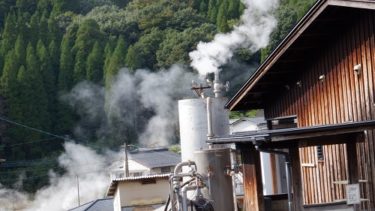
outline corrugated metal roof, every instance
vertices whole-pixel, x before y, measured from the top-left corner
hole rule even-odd
[[[98,199],[87,203],[75,208],[68,210],[71,211],[113,211],[114,207],[113,206],[113,198],[106,198],[102,199]]]
[[[167,149],[159,149],[155,150],[149,150],[133,152],[129,153],[129,159],[133,160],[149,168],[164,167],[170,166],[174,166],[180,162],[181,162],[181,157],[179,154],[172,152]]]
[[[114,196],[114,194],[117,188],[118,183],[121,182],[126,182],[137,181],[141,182],[145,180],[152,179],[169,179],[170,174],[156,174],[154,175],[147,175],[143,176],[131,177],[117,178],[113,180],[112,181],[107,191],[107,196]]]
[[[162,178],[169,178],[170,174],[156,174],[154,175],[149,175],[133,177],[115,178],[117,179],[112,180],[112,182],[117,182],[134,181],[138,180],[140,181],[144,179]]]

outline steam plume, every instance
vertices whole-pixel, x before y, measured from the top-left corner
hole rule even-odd
[[[118,74],[109,90],[105,91],[104,87],[101,87],[88,82],[82,82],[75,86],[71,92],[63,98],[77,111],[83,121],[78,124],[75,130],[75,135],[86,140],[88,134],[93,134],[92,128],[95,128],[96,137],[94,139],[100,139],[104,142],[109,140],[108,136],[111,136],[119,144],[118,142],[130,137],[132,132],[139,134],[137,142],[145,146],[167,146],[174,137],[177,123],[177,100],[186,97],[192,96],[192,92],[189,88],[192,80],[198,80],[198,76],[183,69],[183,67],[175,65],[167,70],[163,70],[156,72],[152,72],[145,70],[137,70],[134,74],[130,74],[128,69],[124,68]]]
[[[42,211],[51,210],[60,211],[69,209],[77,206],[78,201],[77,194],[77,175],[79,179],[80,191],[80,200],[81,204],[85,203],[98,198],[102,198],[109,183],[109,176],[106,170],[106,166],[113,161],[111,156],[102,156],[97,154],[92,150],[84,146],[72,143],[64,143],[65,152],[58,159],[59,165],[65,169],[66,173],[61,176],[52,171],[49,172],[50,180],[50,184],[48,187],[38,190],[33,197],[25,193],[11,189],[6,189],[0,185],[0,210],[19,210]]]
[[[243,2],[246,7],[244,13],[241,17],[239,25],[234,27],[233,31],[225,34],[219,34],[215,35],[214,40],[208,43],[200,42],[197,47],[197,49],[189,54],[192,61],[191,66],[197,70],[202,75],[206,75],[207,73],[218,72],[220,67],[221,66],[226,63],[232,58],[234,50],[241,48],[247,48],[253,52],[258,50],[264,47],[268,44],[270,35],[278,23],[272,13],[278,5],[278,0],[244,0]]]

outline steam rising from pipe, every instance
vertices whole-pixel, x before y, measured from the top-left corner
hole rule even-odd
[[[268,45],[269,39],[271,33],[278,23],[272,14],[278,5],[278,0],[242,0],[246,7],[240,20],[240,24],[234,27],[233,31],[228,33],[215,35],[214,40],[208,43],[202,42],[198,44],[197,49],[189,54],[191,61],[192,59],[191,66],[197,70],[202,75],[209,73],[219,72],[222,65],[227,63],[233,56],[235,50],[239,48],[246,48],[254,52]]]

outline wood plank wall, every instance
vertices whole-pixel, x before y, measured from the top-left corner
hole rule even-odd
[[[374,87],[375,83],[375,16],[374,12],[368,11],[363,13],[355,24],[349,24],[344,32],[337,34],[335,39],[313,58],[313,62],[302,69],[303,73],[299,79],[302,83],[301,88],[294,84],[288,84],[290,89],[285,91],[276,99],[270,101],[265,109],[266,118],[294,115],[298,116],[298,127],[312,126],[316,125],[341,123],[349,121],[357,121],[375,119]],[[300,154],[304,204],[310,204],[329,203],[346,198],[344,191],[345,185],[334,184],[335,181],[348,180],[345,145],[328,145],[323,147],[324,155],[324,160],[319,162],[317,158],[316,147],[303,147],[299,149]],[[365,181],[361,184],[361,198],[371,198],[371,204],[367,202],[362,203],[362,208],[369,206],[374,207],[375,195],[375,131],[368,131],[365,142],[358,144],[358,168],[360,179]],[[356,64],[362,64],[362,70],[360,74],[356,75],[353,68]],[[323,81],[318,80],[321,75],[326,76]]]

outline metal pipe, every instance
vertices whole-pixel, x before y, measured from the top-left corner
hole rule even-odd
[[[175,205],[177,201],[176,196],[180,195],[178,193],[180,189],[180,183],[179,179],[183,177],[192,176],[194,175],[191,173],[181,173],[182,171],[182,167],[185,166],[190,166],[194,165],[196,169],[196,165],[194,161],[189,161],[191,160],[187,161],[181,162],[177,164],[174,170],[173,176],[169,177],[172,181],[171,188],[170,186],[171,196],[171,205],[172,211],[177,211],[177,207]]]
[[[182,209],[183,207],[182,211],[188,211],[187,202],[187,192],[193,190],[195,190],[199,187],[195,185],[193,186],[186,186],[182,188]]]
[[[288,210],[291,211],[293,210],[292,205],[293,205],[291,193],[291,179],[290,175],[291,167],[289,159],[286,159],[285,165],[286,175],[287,186],[288,202]]]
[[[263,152],[278,154],[284,156],[286,161],[285,162],[286,178],[287,186],[288,204],[288,211],[293,211],[293,209],[292,204],[293,206],[291,191],[291,178],[290,174],[291,170],[290,156],[288,152],[278,151],[279,150],[265,149],[259,148],[259,147],[257,144],[255,147],[258,151]]]
[[[189,166],[193,165],[196,166],[195,162],[193,161],[189,161],[191,160],[187,161],[181,162],[177,164],[174,170],[174,175],[178,175],[179,173],[180,172],[181,172],[183,166]]]
[[[208,131],[207,135],[208,139],[210,139],[214,137],[212,125],[212,108],[211,110],[212,99],[209,97],[208,96],[206,101],[207,115],[207,121]]]

